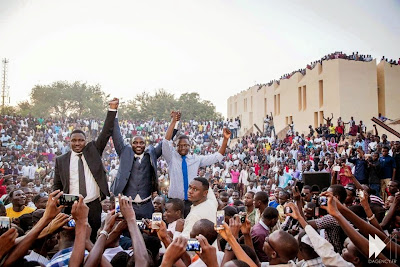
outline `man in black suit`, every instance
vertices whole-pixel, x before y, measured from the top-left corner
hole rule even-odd
[[[91,236],[92,241],[96,240],[97,231],[100,227],[101,223],[101,214],[102,210],[100,201],[110,195],[108,187],[106,173],[101,158],[103,151],[106,146],[109,139],[112,134],[118,100],[114,98],[109,104],[109,110],[102,130],[96,141],[86,142],[86,137],[84,132],[80,130],[75,130],[71,133],[70,142],[71,151],[63,155],[56,158],[54,183],[53,190],[61,190],[66,194],[82,195],[86,204],[89,208],[89,223],[92,229]]]

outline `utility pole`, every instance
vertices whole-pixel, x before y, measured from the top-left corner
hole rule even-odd
[[[8,88],[6,87],[7,71],[7,65],[9,62],[5,57],[2,62],[3,64],[3,71],[2,88],[2,92],[1,96],[2,100],[2,114],[4,114],[5,102],[5,98],[8,97]]]

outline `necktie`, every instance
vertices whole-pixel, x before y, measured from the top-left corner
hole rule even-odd
[[[79,158],[78,164],[79,182],[79,193],[84,197],[86,197],[87,194],[86,189],[86,184],[85,180],[84,167],[82,158],[82,154],[77,154],[77,155]]]
[[[182,156],[182,169],[183,177],[184,193],[184,199],[187,200],[188,198],[187,194],[188,190],[188,173],[186,160],[186,156]]]

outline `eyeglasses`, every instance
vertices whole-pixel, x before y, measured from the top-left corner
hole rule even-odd
[[[276,249],[274,249],[274,248],[270,242],[269,241],[269,237],[266,237],[265,240],[266,244],[267,242],[268,244],[271,248],[272,250],[276,252],[276,253],[279,258],[279,255]]]

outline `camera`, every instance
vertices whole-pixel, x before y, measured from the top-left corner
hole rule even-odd
[[[151,228],[154,229],[159,229],[160,224],[162,220],[162,213],[156,212],[152,214],[152,219]]]
[[[141,221],[137,221],[138,228],[142,230],[148,230],[147,226],[144,221],[143,218]]]
[[[223,229],[223,224],[225,220],[225,211],[223,210],[219,210],[218,212],[217,210],[216,217],[216,228],[219,229]]]
[[[68,194],[63,194],[60,198],[60,205],[63,205],[71,208],[75,201],[79,201],[79,197],[78,195]]]
[[[325,206],[327,206],[327,197],[323,196],[319,196],[315,195],[314,194],[313,199],[316,205],[316,207]]]
[[[187,251],[200,251],[201,247],[200,248],[200,244],[198,240],[193,238],[194,239],[189,239],[187,242],[186,252]]]

